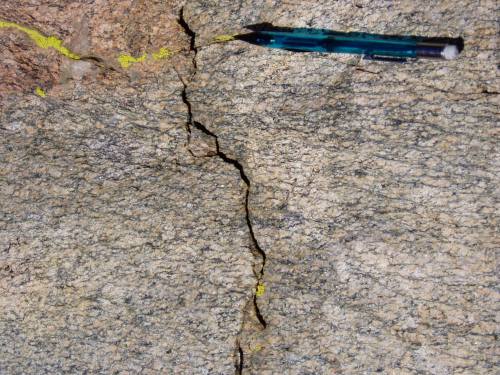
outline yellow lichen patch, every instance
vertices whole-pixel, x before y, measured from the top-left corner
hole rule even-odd
[[[38,96],[42,97],[46,97],[46,92],[40,87],[36,87],[35,92]]]
[[[265,288],[264,284],[260,283],[259,283],[256,288],[256,293],[254,294],[258,297],[261,297],[265,292]]]
[[[123,68],[127,68],[131,66],[132,64],[142,62],[146,60],[147,55],[145,54],[137,58],[130,55],[122,54],[118,57],[118,60],[120,64]]]
[[[163,47],[156,52],[152,53],[152,56],[154,60],[158,60],[165,59],[172,57],[174,53],[173,52],[173,51],[167,48]]]
[[[214,36],[213,41],[217,43],[221,43],[228,42],[234,40],[234,36],[236,35],[219,35],[215,37]]]
[[[252,348],[252,352],[258,352],[262,350],[263,349],[262,345],[258,344],[257,344]]]
[[[36,30],[25,27],[20,25],[13,22],[5,21],[0,20],[0,28],[13,28],[23,32],[29,36],[38,46],[45,49],[50,48],[54,49],[63,55],[71,59],[77,60],[81,58],[80,57],[62,45],[63,41],[53,36],[46,36],[42,34]]]

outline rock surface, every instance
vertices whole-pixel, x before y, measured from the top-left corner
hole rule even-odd
[[[57,37],[80,59],[69,59],[53,48],[40,49],[24,31],[0,27],[0,303],[0,374],[84,373],[265,374],[495,374],[498,370],[498,210],[500,163],[498,151],[498,31],[495,2],[411,2],[357,1],[200,0],[194,1],[53,2],[40,0],[0,3],[0,18]],[[464,37],[466,48],[455,61],[425,61],[404,65],[362,61],[358,57],[294,53],[259,48],[239,42],[211,45],[215,35],[238,33],[246,25],[259,22],[346,30]],[[175,52],[171,58],[153,58],[163,47]],[[119,59],[122,54],[141,61],[124,66]],[[32,93],[37,86],[45,90],[45,98]]]
[[[3,41],[22,41],[23,54],[3,48],[3,53],[13,53],[12,65],[1,74],[9,80],[9,72],[20,73],[19,66],[27,55],[34,61],[40,53],[47,63],[25,80],[22,86],[4,92],[0,124],[0,374],[115,373],[145,374],[162,373],[234,373],[238,337],[245,305],[251,300],[255,283],[250,235],[246,220],[245,203],[247,187],[236,168],[217,157],[203,157],[215,146],[196,130],[187,128],[188,108],[183,101],[184,85],[179,77],[187,79],[192,72],[192,54],[185,52],[167,61],[138,63],[126,70],[101,68],[92,61],[70,61],[51,49],[37,49],[25,34],[16,30],[0,29]],[[36,28],[46,35],[56,33],[72,24],[72,19],[43,17],[41,8],[24,17],[34,17]],[[188,52],[190,39],[178,23],[179,9],[171,8],[171,25],[163,25],[166,30],[180,30],[181,47]],[[154,16],[152,8],[140,11],[137,28]],[[60,71],[75,72],[86,63],[87,74],[65,77]],[[44,85],[46,96],[40,97],[30,92],[34,85]],[[107,19],[93,21],[102,27],[114,26]],[[46,85],[42,82],[52,68],[56,73]],[[88,53],[98,54],[91,42]],[[134,50],[131,45],[121,45],[124,51]],[[97,14],[109,8],[109,3],[104,9],[92,8]],[[2,3],[3,18],[10,14]],[[56,23],[60,29],[50,29]]]
[[[179,13],[182,5],[182,1],[140,0],[108,1],[100,0],[82,2],[73,0],[58,2],[47,0],[4,1],[0,6],[0,20],[9,21],[40,32],[47,36],[55,36],[63,42],[65,46],[81,58],[79,63],[66,59],[52,48],[40,48],[24,33],[11,28],[0,28],[0,57],[2,64],[0,71],[2,78],[0,85],[0,99],[10,92],[33,92],[33,86],[40,86],[46,89],[76,79],[89,78],[97,74],[90,63],[97,63],[110,69],[118,69],[120,65],[119,56],[124,55],[139,58],[145,53],[157,51],[166,47],[174,51],[189,50],[189,37],[178,22]],[[148,71],[157,73],[164,62],[149,58],[148,64],[142,64],[135,74],[143,74]],[[186,61],[180,61],[178,65],[186,65]]]
[[[254,236],[267,256],[262,283],[267,291],[257,302],[267,326],[264,330],[246,330],[243,335],[244,374],[330,374],[335,373],[358,374],[492,374],[498,371],[497,333],[498,321],[497,263],[499,246],[498,197],[500,162],[498,155],[498,73],[495,52],[498,32],[494,2],[473,3],[432,2],[326,1],[308,2],[254,1],[213,3],[205,0],[188,4],[186,16],[201,45],[215,34],[240,29],[242,25],[263,22],[284,26],[289,25],[398,34],[462,36],[467,46],[461,58],[453,61],[420,61],[414,64],[399,65],[362,61],[357,57],[305,54],[265,49],[240,42],[200,48],[197,55],[198,74],[188,91],[194,118],[217,136],[222,151],[242,164],[251,184],[249,207]]]

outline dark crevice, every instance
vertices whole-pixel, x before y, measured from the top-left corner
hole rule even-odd
[[[216,156],[220,157],[223,161],[232,165],[239,171],[241,179],[244,181],[247,186],[247,190],[245,200],[246,220],[252,242],[255,248],[259,255],[262,259],[262,266],[257,275],[259,279],[263,276],[264,268],[266,260],[266,255],[258,243],[254,233],[252,225],[250,220],[249,203],[250,185],[251,187],[250,181],[246,174],[245,175],[244,169],[240,162],[235,159],[229,157],[223,152],[220,149],[219,141],[217,136],[200,123],[192,120],[192,114],[190,115],[191,121],[191,125],[200,131],[214,138],[216,146]],[[190,110],[190,104],[187,109]]]
[[[195,41],[196,35],[192,29],[191,29],[187,23],[184,18],[184,8],[183,6],[180,10],[179,14],[179,18],[178,22],[180,26],[184,29],[185,33],[190,37],[190,50],[194,51],[195,49]]]
[[[191,104],[188,99],[187,96],[187,85],[178,71],[176,70],[177,76],[178,74],[179,79],[183,85],[183,89],[181,93],[181,97],[184,104],[186,105],[187,109],[187,120],[185,124],[185,126],[187,134],[187,138],[186,142],[188,151],[192,156],[196,157],[192,151],[190,150],[189,146],[191,139],[191,133],[192,113]]]
[[[238,360],[236,364],[235,365],[236,368],[235,375],[242,375],[243,371],[244,363],[244,354],[240,344],[238,342],[238,349],[237,347],[238,353]]]
[[[187,98],[187,94],[186,91],[187,87],[185,83],[183,82],[184,87],[182,92],[181,95],[183,103],[187,106],[188,112],[188,119],[187,123],[188,127],[188,131],[191,132],[190,126],[189,126],[192,122],[192,113],[191,104]]]
[[[238,160],[231,158],[221,151],[219,141],[217,135],[212,132],[202,124],[194,120],[191,103],[188,98],[187,89],[187,84],[178,72],[179,78],[183,85],[183,89],[181,94],[182,100],[187,109],[187,119],[186,128],[188,135],[187,143],[189,152],[196,157],[189,149],[189,145],[193,128],[195,128],[203,133],[212,137],[215,141],[216,151],[215,155],[209,157],[215,156],[221,158],[224,162],[232,165],[238,170],[241,178],[247,187],[245,198],[245,211],[246,221],[255,255],[261,258],[261,265],[259,270],[255,274],[257,281],[253,297],[253,304],[255,315],[263,329],[267,328],[267,323],[262,315],[258,306],[256,293],[257,287],[260,284],[264,274],[264,269],[266,262],[266,255],[258,243],[251,223],[249,207],[249,199],[251,183],[250,180],[246,174],[242,165]],[[195,75],[197,71],[196,57],[198,51],[195,42],[196,34],[189,26],[184,17],[184,8],[181,8],[178,22],[185,32],[190,38],[190,50],[194,52],[194,56],[192,61]],[[236,362],[236,375],[242,375],[244,363],[243,365],[244,354],[239,339],[237,342],[237,354],[239,358]]]
[[[483,94],[492,95],[496,95],[500,94],[499,92],[494,91],[490,91],[486,89],[483,89],[481,93]]]
[[[257,303],[257,297],[255,294],[254,297],[253,302],[256,315],[257,318],[259,322],[264,329],[267,327],[267,323],[261,313]],[[263,272],[263,269],[260,271]]]
[[[227,156],[222,150],[221,152],[218,137],[214,133],[209,130],[201,123],[192,120],[192,113],[187,117],[191,119],[190,125],[193,126],[200,131],[214,138],[216,146],[216,156],[220,157],[225,162],[234,166],[239,171],[241,179],[246,183],[247,189],[245,199],[245,204],[246,220],[252,242],[256,251],[262,259],[262,266],[257,275],[259,279],[263,276],[266,259],[266,255],[258,243],[254,233],[250,218],[249,205],[249,198],[251,182],[245,173],[243,167],[240,162]],[[188,110],[191,111],[191,104],[188,105]],[[187,99],[186,97],[186,101],[189,102]]]
[[[184,7],[180,8],[178,23],[184,30],[185,34],[189,36],[190,40],[190,51],[193,51],[195,55],[193,59],[193,64],[195,71],[196,72],[197,67],[196,62],[196,58],[197,50],[195,42],[196,44],[196,35],[195,33],[190,27],[186,21],[184,17]]]
[[[256,277],[257,279],[257,285],[260,284],[264,274],[264,270],[266,262],[266,255],[258,243],[254,233],[250,218],[249,203],[249,197],[251,184],[249,179],[245,173],[243,167],[240,162],[227,156],[224,152],[221,151],[217,136],[200,123],[192,119],[191,105],[186,104],[190,113],[188,115],[188,119],[190,119],[189,129],[193,126],[200,131],[214,138],[216,146],[216,156],[220,158],[225,162],[234,166],[239,171],[241,179],[244,181],[247,186],[245,201],[245,209],[247,226],[249,230],[251,240],[254,248],[260,257],[262,261],[260,269],[257,273]],[[259,309],[257,301],[257,297],[254,293],[253,302],[255,314],[261,325],[265,330],[267,324]],[[189,103],[187,96],[183,95],[188,103]]]
[[[182,100],[184,104],[185,104],[187,108],[188,116],[186,124],[186,128],[188,135],[187,144],[189,145],[190,140],[191,136],[191,132],[192,114],[191,104],[187,98],[187,92],[186,94],[187,87],[186,83],[182,80],[181,76],[178,74],[181,81],[183,85],[183,89],[181,95]]]
[[[97,56],[92,55],[88,55],[86,56],[80,56],[79,60],[84,61],[88,61],[102,64],[106,62],[105,61],[104,59]]]

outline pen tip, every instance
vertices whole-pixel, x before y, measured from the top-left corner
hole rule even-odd
[[[235,35],[233,39],[240,40],[248,42],[254,42],[255,40],[255,33],[248,33],[247,34],[243,34]]]

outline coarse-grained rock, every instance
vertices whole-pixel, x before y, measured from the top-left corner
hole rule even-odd
[[[250,374],[495,374],[498,370],[498,251],[500,247],[498,213],[500,163],[498,149],[499,82],[497,65],[498,25],[495,19],[496,2],[413,1],[390,2],[378,1],[198,1],[188,3],[185,18],[198,38],[197,73],[187,92],[194,119],[218,137],[220,151],[240,162],[250,183],[249,212],[254,235],[267,258],[260,282],[266,290],[256,301],[267,328],[245,328],[240,341],[244,360],[242,372]],[[457,60],[392,64],[362,60],[358,57],[270,50],[240,42],[203,47],[215,34],[239,32],[244,25],[269,21],[278,26],[301,26],[395,34],[464,37],[466,48]]]
[[[69,58],[55,48],[40,48],[27,33],[13,26],[0,28],[0,374],[109,373],[132,374],[492,374],[498,372],[498,213],[500,160],[498,150],[498,27],[495,2],[367,1],[198,0],[24,1],[0,3],[0,19],[57,39],[79,59]],[[213,44],[215,36],[242,32],[245,25],[263,22],[279,25],[465,38],[465,49],[458,60],[392,64],[362,60],[356,56],[304,54],[265,49],[239,42]]]
[[[0,100],[11,92],[32,92],[37,85],[48,91],[53,87],[74,80],[95,78],[94,64],[114,70],[122,69],[118,57],[124,55],[139,58],[145,54],[155,53],[163,47],[173,51],[189,51],[189,38],[178,21],[183,1],[141,0],[108,1],[100,0],[82,2],[73,0],[62,1],[36,0],[4,1],[0,6],[0,21],[8,21],[39,32],[46,36],[54,36],[61,40],[68,49],[79,57],[78,62],[67,59],[52,48],[37,48],[36,44],[23,32],[12,28],[0,27],[0,74],[2,78],[0,82]],[[131,64],[130,69],[136,75],[143,75],[148,72],[157,72],[164,63],[163,59],[153,59],[149,55],[145,64]],[[179,69],[190,65],[179,55],[173,57],[173,64]]]
[[[234,167],[217,158],[196,159],[186,150],[185,109],[180,97],[183,87],[174,72],[165,70],[160,82],[142,87],[122,85],[106,92],[92,85],[75,91],[72,98],[41,98],[31,95],[6,108],[1,117],[0,174],[1,229],[0,234],[0,374],[105,373],[233,373],[234,353],[243,308],[251,296],[254,285],[248,228],[245,219],[245,185]],[[129,93],[119,97],[115,91]]]
[[[252,244],[245,211],[247,186],[234,166],[217,157],[213,138],[189,128],[189,109],[183,100],[184,82],[193,72],[192,55],[189,51],[189,37],[178,23],[178,9],[135,2],[138,7],[128,10],[117,3],[113,15],[117,19],[136,13],[136,28],[128,29],[130,41],[144,34],[151,38],[147,52],[163,44],[149,28],[160,27],[163,39],[185,41],[182,52],[168,60],[138,63],[128,69],[110,69],[93,61],[72,61],[50,49],[40,49],[17,29],[0,29],[1,38],[19,48],[2,50],[10,55],[10,68],[1,71],[2,78],[16,82],[18,76],[8,76],[12,71],[27,80],[4,91],[0,119],[0,369],[0,374],[113,374],[225,374],[234,373],[243,310],[252,298],[254,286]],[[45,35],[59,35],[68,47],[65,35],[77,35],[81,30],[71,29],[73,20],[66,12],[46,14],[37,7],[31,14],[23,14],[24,25],[34,27]],[[100,15],[114,7],[113,2],[89,4],[81,11],[96,14],[88,26],[89,35],[101,35],[98,27],[112,29],[117,25]],[[118,29],[117,36],[102,37],[127,51],[143,52],[119,41],[125,31]],[[45,97],[36,96],[32,91],[47,75],[51,76]],[[170,17],[170,25],[160,18],[153,23],[148,23],[159,9]],[[78,73],[84,63],[87,74],[75,74],[66,79],[60,73],[62,68]],[[2,17],[12,16],[13,4],[1,3]],[[84,53],[101,55],[94,38]],[[18,69],[22,64],[31,75],[27,77]],[[38,55],[45,56],[40,65],[33,62]],[[33,1],[17,5],[22,9]],[[80,15],[80,8],[70,15]]]

